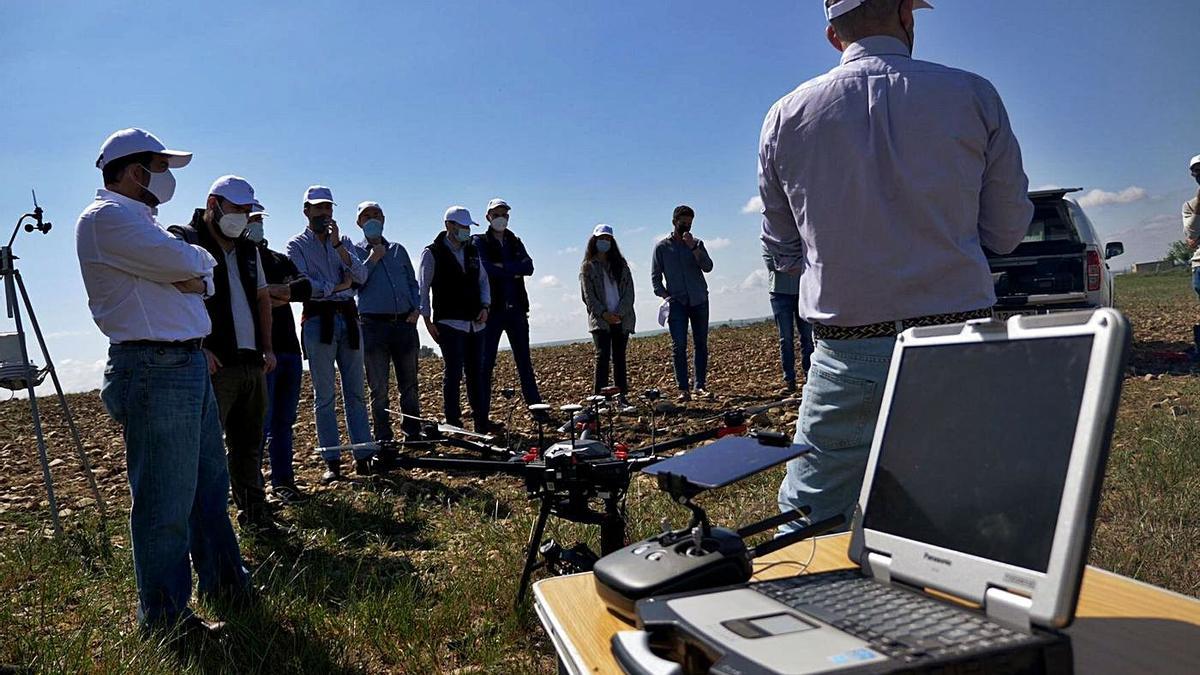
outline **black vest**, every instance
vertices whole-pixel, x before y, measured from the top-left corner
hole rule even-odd
[[[447,232],[443,231],[435,239],[433,243],[426,247],[434,256],[435,270],[431,285],[433,321],[452,320],[474,321],[482,309],[479,285],[480,263],[476,248],[469,241],[463,244],[464,267],[460,267],[457,258],[446,243]]]
[[[196,209],[191,224],[184,226],[171,226],[170,231],[189,243],[201,245],[218,261],[213,276],[215,293],[205,301],[213,330],[204,340],[204,346],[226,365],[236,363],[238,348],[234,326],[225,251],[210,233],[203,219],[205,209]],[[255,243],[240,237],[234,243],[239,276],[253,320],[255,345],[261,353],[262,340],[257,295],[257,283],[258,269]]]

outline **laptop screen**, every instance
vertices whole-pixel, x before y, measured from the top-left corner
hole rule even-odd
[[[1094,339],[1091,335],[904,348],[863,522],[865,528],[1041,572],[1047,569]]]

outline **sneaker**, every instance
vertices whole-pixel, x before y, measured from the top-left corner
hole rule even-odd
[[[786,382],[784,387],[781,393],[785,395],[791,395],[797,392],[797,386],[795,382]]]
[[[328,485],[342,478],[340,471],[340,462],[335,460],[331,461],[327,460],[326,463],[327,469],[323,474],[320,480],[321,484]]]
[[[273,488],[273,494],[283,505],[291,505],[304,503],[310,500],[311,496],[306,494],[299,489],[294,483],[290,485],[284,485]]]
[[[617,397],[616,402],[617,411],[623,413],[636,411],[636,407],[632,405],[624,394],[622,394]]]
[[[698,386],[695,390],[695,394],[697,398],[706,399],[711,398],[712,394],[703,386]]]
[[[220,621],[207,621],[194,614],[190,614],[174,625],[161,624],[143,625],[138,629],[142,637],[151,640],[163,640],[174,645],[187,644],[199,644],[219,641],[225,632],[226,624]]]
[[[686,390],[681,390],[680,394],[676,398],[677,401],[682,402],[688,402],[692,399],[690,391]]]

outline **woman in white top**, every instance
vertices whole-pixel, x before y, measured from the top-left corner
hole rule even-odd
[[[620,391],[619,404],[628,407],[628,385],[626,371],[626,351],[630,334],[634,331],[635,322],[634,305],[634,286],[630,269],[615,240],[612,226],[602,224],[596,226],[589,240],[579,274],[582,300],[587,308],[590,331],[592,335],[596,355],[594,393],[598,393],[609,384],[609,364],[611,359],[614,382]]]

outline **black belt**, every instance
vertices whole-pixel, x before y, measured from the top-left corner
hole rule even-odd
[[[183,349],[193,351],[201,349],[202,345],[202,338],[190,339],[192,340],[174,341],[138,340],[115,343],[119,346],[145,347],[156,348]]]
[[[908,328],[934,326],[961,323],[966,321],[992,317],[991,308],[971,311],[933,315],[893,321],[888,321],[865,325],[848,327],[822,325],[818,323],[813,324],[814,335],[820,339],[838,340],[894,337]]]

